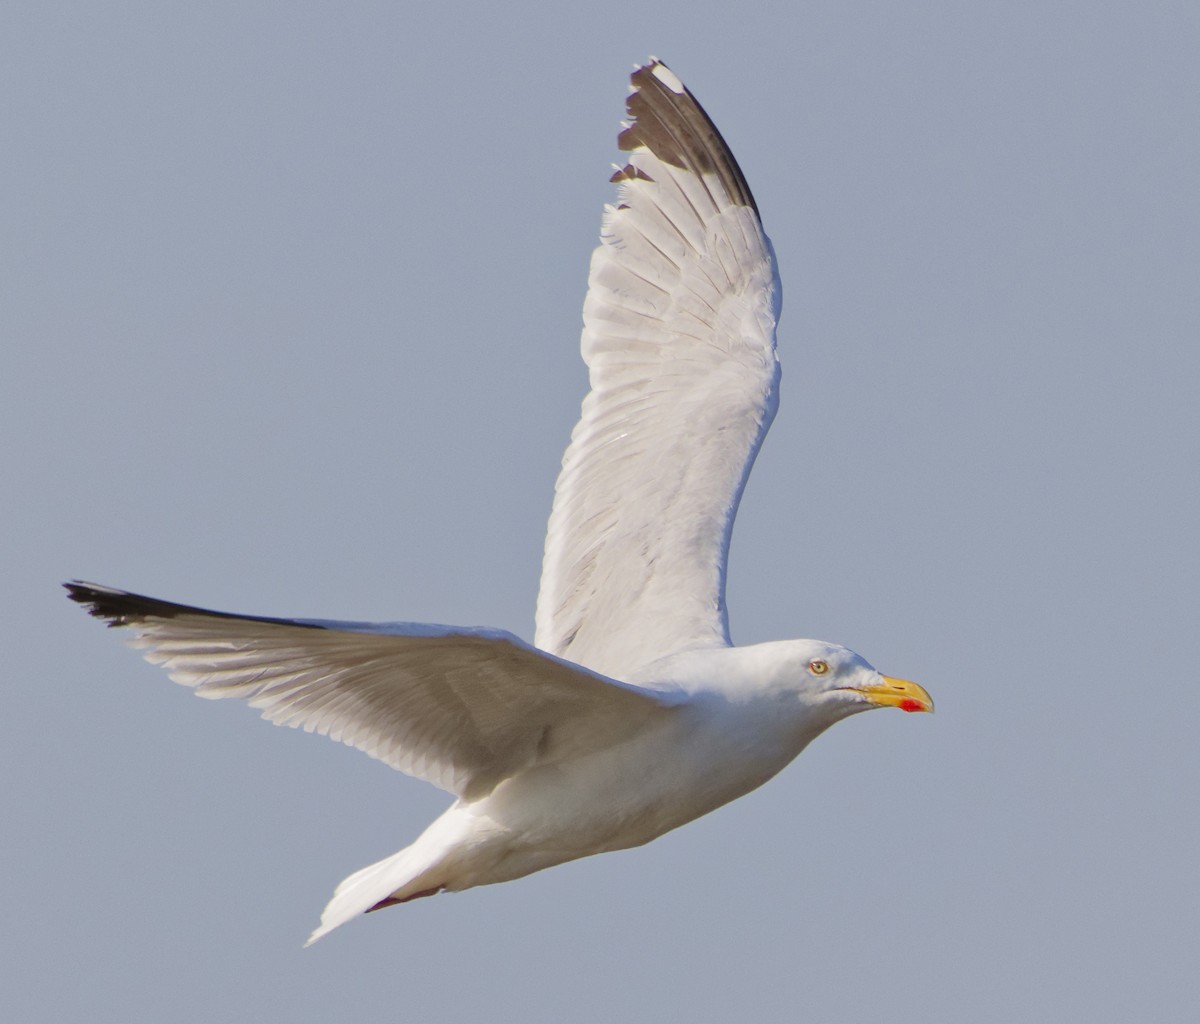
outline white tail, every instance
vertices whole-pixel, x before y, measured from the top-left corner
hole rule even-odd
[[[305,943],[306,948],[329,932],[388,897],[412,877],[411,862],[411,846],[387,858],[363,868],[349,876],[340,883],[322,913],[320,923]]]
[[[460,805],[456,804],[431,824],[413,844],[382,860],[363,868],[344,879],[338,886],[322,914],[320,923],[305,943],[306,948],[331,931],[391,896],[404,900],[444,887],[450,880],[446,875],[448,866],[443,862],[462,832],[465,821],[456,812]]]

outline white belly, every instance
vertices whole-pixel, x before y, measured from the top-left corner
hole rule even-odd
[[[445,867],[452,868],[446,887],[454,890],[509,880],[579,857],[641,845],[758,787],[793,759],[813,736],[779,735],[757,723],[721,720],[689,708],[661,729],[641,735],[620,746],[575,759],[531,769],[501,784],[489,796],[470,804],[457,804],[446,814],[463,830]]]

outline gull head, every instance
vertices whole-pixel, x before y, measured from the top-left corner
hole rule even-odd
[[[921,685],[879,672],[859,654],[844,646],[820,640],[796,639],[699,652],[675,662],[676,678],[686,689],[719,691],[734,702],[797,703],[809,711],[819,711],[830,722],[856,713],[882,707],[892,707],[911,712],[933,712],[933,700]]]
[[[892,707],[911,712],[933,712],[934,702],[926,690],[918,684],[881,673],[856,652],[838,644],[818,640],[799,639],[689,652],[657,663],[646,674],[646,680],[660,680],[695,694],[711,693],[732,704],[758,704],[779,709],[799,705],[808,715],[815,711],[827,724],[852,714],[881,707]]]
[[[801,693],[813,704],[832,706],[845,715],[881,707],[895,707],[907,712],[934,712],[933,700],[924,688],[913,682],[882,674],[855,652],[839,645],[818,641],[794,641],[793,678],[797,678]]]

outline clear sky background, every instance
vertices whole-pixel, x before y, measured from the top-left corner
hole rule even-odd
[[[238,3],[15,3],[0,15],[1,486],[5,712],[1,721],[4,1019],[16,1021],[515,1021],[1180,1021],[1200,1019],[1198,507],[1200,503],[1200,13],[1193,3],[780,3]],[[577,350],[581,302],[631,66],[653,52],[669,62],[715,118],[749,177],[783,268],[782,409],[752,476],[734,537],[729,602],[737,642],[805,635],[847,643],[884,671],[923,682],[939,702],[936,717],[879,712],[838,725],[763,790],[647,847],[373,915],[301,950],[337,880],[410,842],[449,797],[333,742],[269,726],[239,704],[198,702],[65,600],[58,582],[76,576],[201,605],[250,613],[494,625],[529,637],[552,481],[586,385]]]

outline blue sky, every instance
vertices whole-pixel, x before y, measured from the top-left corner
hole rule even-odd
[[[2,278],[0,408],[7,714],[1,724],[7,924],[0,942],[12,1019],[68,1021],[357,1020],[817,1020],[942,1021],[1193,1019],[1200,841],[1195,806],[1198,357],[1197,12],[1184,4],[645,4],[630,10],[516,2],[482,9],[386,4],[25,4],[0,16]],[[778,253],[784,284],[782,408],[752,475],[734,535],[728,604],[739,643],[805,634],[849,644],[887,673],[922,681],[939,702],[936,717],[875,713],[837,726],[764,789],[643,849],[577,862],[517,882],[390,909],[299,949],[338,879],[411,841],[447,797],[331,742],[268,726],[244,707],[195,701],[63,599],[57,583],[76,576],[192,603],[250,613],[494,625],[529,637],[552,481],[587,382],[578,354],[579,311],[631,66],[652,52],[664,58],[705,104],[743,165]]]

